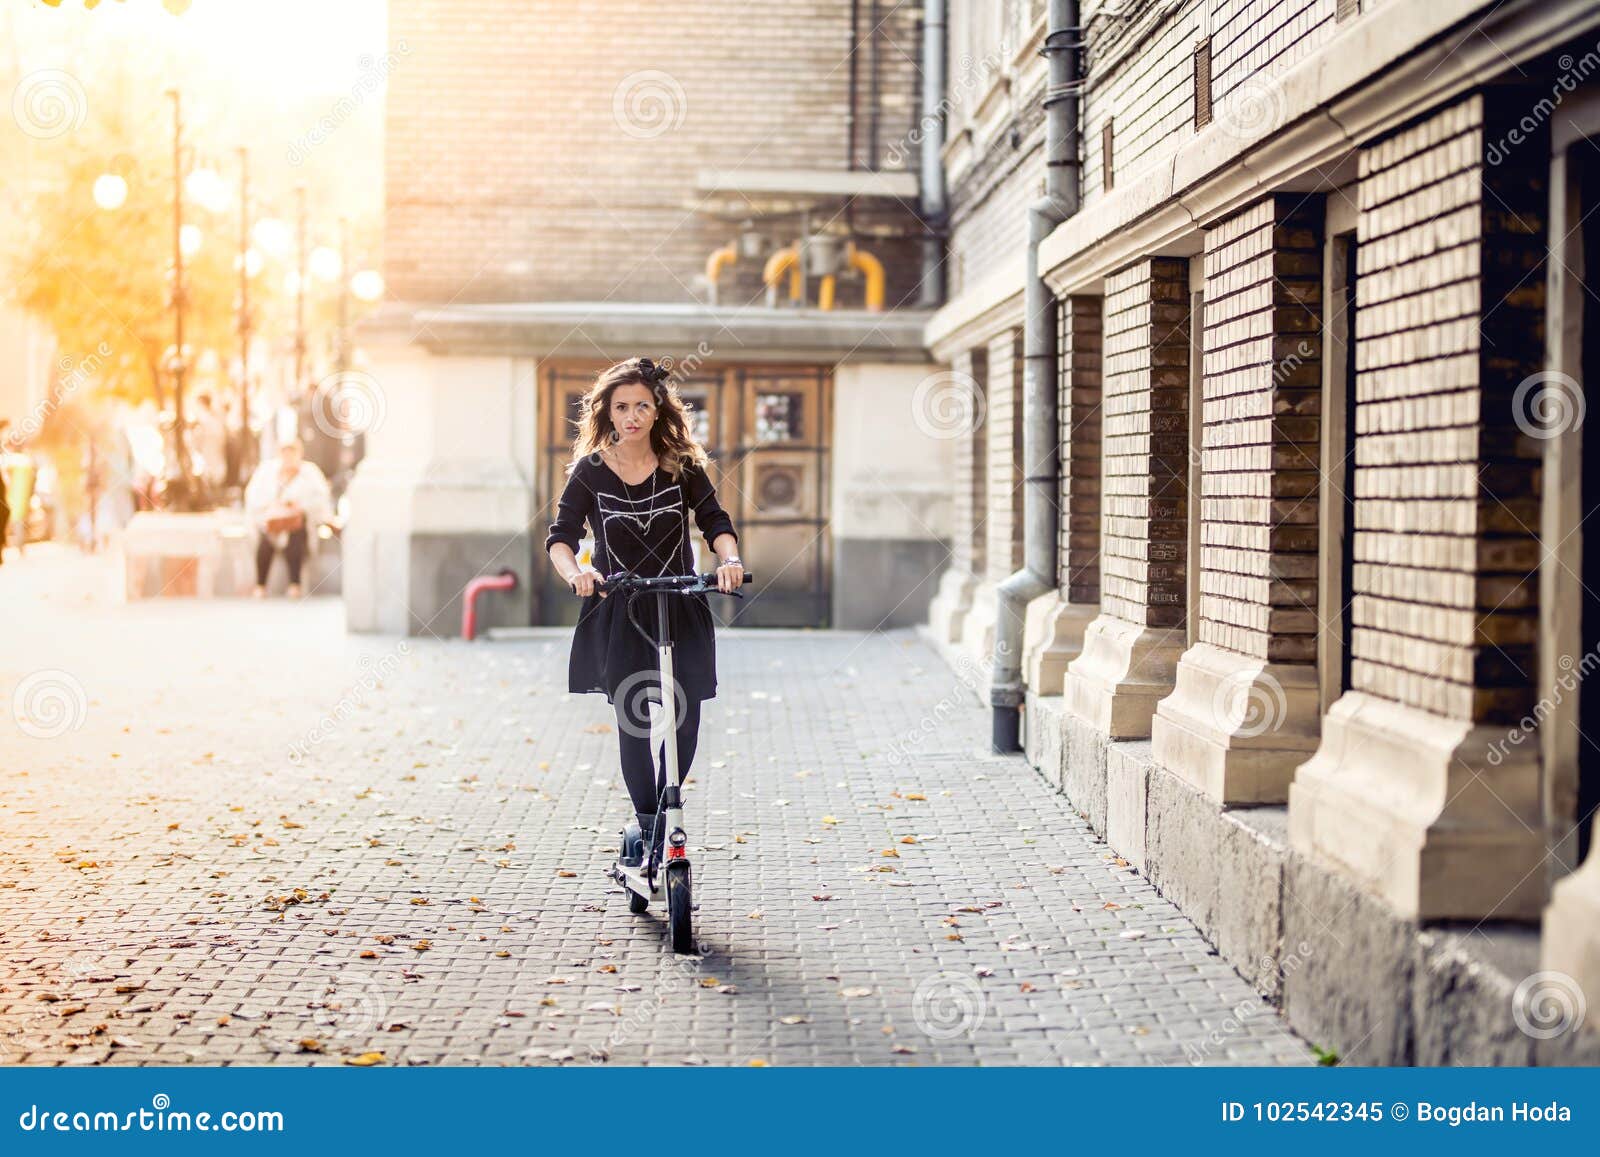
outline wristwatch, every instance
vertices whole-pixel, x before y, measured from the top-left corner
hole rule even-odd
[[[719,565],[725,566],[735,564],[742,566],[742,560],[737,556],[732,556],[723,560]]]

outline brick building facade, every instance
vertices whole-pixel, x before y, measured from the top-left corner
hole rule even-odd
[[[394,0],[392,34],[413,48],[390,81],[386,271],[395,297],[367,333],[388,414],[354,483],[344,582],[354,628],[442,631],[468,578],[507,565],[529,580],[495,612],[506,622],[559,621],[568,608],[534,555],[560,476],[572,400],[600,364],[643,351],[677,360],[756,571],[784,576],[755,620],[871,627],[915,620],[955,659],[993,665],[996,720],[1018,708],[1026,755],[1126,861],[1150,878],[1305,1036],[1357,1063],[1594,1062],[1600,1033],[1538,1031],[1539,1008],[1600,1006],[1600,859],[1590,849],[1600,778],[1581,681],[1600,660],[1600,610],[1590,604],[1583,380],[1600,358],[1600,214],[1600,6],[1588,0],[952,0],[950,4],[736,3],[581,5],[494,1],[464,18],[440,0]],[[1073,157],[1055,152],[1068,103],[1078,132]],[[1050,81],[1068,51],[1083,83]],[[1082,38],[1048,23],[1075,10]]]
[[[1600,197],[1600,5],[1572,0],[1180,0],[1083,0],[1081,90],[1081,206],[1037,246],[1037,267],[1054,300],[1054,416],[1060,462],[1053,590],[1029,603],[1021,637],[1026,753],[1111,844],[1190,914],[1225,955],[1308,1037],[1358,1063],[1532,1063],[1600,1060],[1600,1031],[1530,1031],[1532,1000],[1600,1007],[1600,857],[1589,850],[1600,765],[1580,739],[1594,702],[1578,686],[1600,653],[1581,521],[1596,499],[1582,484],[1584,370],[1595,363],[1600,236],[1584,216]],[[1020,561],[1021,394],[996,405],[997,375],[1027,324],[1025,207],[1045,186],[1046,4],[953,3],[951,80],[965,36],[1001,49],[952,110],[947,147],[953,295],[927,324],[928,345],[975,398],[953,462],[954,553],[926,627],[939,646],[990,662],[1009,641],[996,596]]]
[[[389,36],[407,48],[387,82],[384,268],[391,298],[363,334],[384,413],[350,493],[352,514],[343,563],[348,618],[353,629],[454,634],[462,589],[472,577],[509,567],[522,581],[487,609],[491,626],[570,621],[575,608],[538,549],[560,487],[574,399],[606,363],[641,354],[671,360],[717,466],[719,492],[741,530],[747,566],[772,579],[740,607],[741,622],[868,627],[920,620],[949,545],[948,443],[901,422],[930,367],[920,336],[928,315],[925,251],[939,229],[920,182],[922,24],[915,8],[834,0],[576,4],[561,0],[494,0],[466,7],[443,0],[391,0]],[[870,436],[898,426],[897,439]]]

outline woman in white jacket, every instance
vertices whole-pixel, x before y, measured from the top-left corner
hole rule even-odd
[[[264,597],[268,575],[275,553],[283,552],[289,569],[288,596],[297,598],[301,593],[301,571],[316,528],[333,517],[330,486],[320,468],[303,458],[303,444],[297,439],[281,444],[276,461],[267,460],[256,470],[245,490],[245,507],[258,535],[254,597]]]

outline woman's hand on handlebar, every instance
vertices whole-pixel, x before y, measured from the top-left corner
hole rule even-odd
[[[736,558],[719,564],[716,571],[718,590],[723,593],[731,593],[739,590],[744,580],[744,569],[740,560]]]
[[[569,585],[575,594],[584,597],[599,593],[602,598],[607,597],[607,592],[597,587],[597,580],[603,582],[605,577],[599,572],[591,568],[583,568],[568,580]]]

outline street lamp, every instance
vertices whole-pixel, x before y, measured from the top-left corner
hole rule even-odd
[[[188,197],[203,208],[212,213],[221,212],[227,205],[229,193],[226,183],[219,173],[207,166],[190,171],[185,181],[185,192]]]
[[[324,282],[333,282],[339,278],[343,267],[343,263],[339,252],[328,247],[320,246],[313,249],[309,255],[309,266],[312,277]]]
[[[108,173],[97,178],[93,187],[93,198],[97,206],[106,210],[116,210],[126,202],[128,187],[126,180],[120,174]]]
[[[370,304],[379,300],[383,297],[386,287],[384,279],[378,271],[365,268],[352,275],[349,282],[350,291],[357,299],[365,304]]]
[[[238,149],[240,171],[239,232],[239,288],[237,326],[239,344],[238,425],[235,440],[235,453],[228,456],[226,482],[230,487],[241,483],[254,462],[250,461],[248,430],[251,332],[250,280],[261,266],[260,254],[250,246],[251,231],[249,197],[249,150],[241,145]],[[255,259],[252,270],[252,255]]]
[[[175,86],[165,91],[172,101],[173,117],[173,271],[172,300],[174,316],[173,356],[170,363],[174,392],[174,439],[175,459],[181,491],[179,497],[185,506],[192,505],[193,491],[192,471],[185,433],[184,393],[186,367],[184,332],[184,311],[187,293],[184,274],[185,242],[181,94]],[[198,236],[191,233],[191,246],[198,249]]]
[[[272,217],[264,217],[254,223],[251,230],[251,236],[256,246],[270,256],[276,258],[282,258],[287,252],[292,240],[290,228],[283,220]]]
[[[296,266],[292,282],[296,305],[296,315],[294,337],[294,393],[297,401],[304,391],[304,368],[306,352],[306,323],[305,312],[307,292],[307,222],[306,187],[303,182],[296,185]]]

